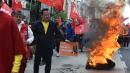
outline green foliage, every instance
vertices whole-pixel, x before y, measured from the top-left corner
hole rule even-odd
[[[34,3],[30,4],[32,3],[29,4],[30,14],[30,19],[31,17],[30,22],[34,22],[37,21],[38,16],[40,11],[40,5],[42,5],[38,2]]]
[[[58,12],[56,12],[52,14],[52,19],[56,20],[56,19],[60,17],[62,20],[66,20],[66,14],[62,11]]]
[[[32,4],[30,8],[32,9],[30,10],[36,12],[37,10],[37,4]]]

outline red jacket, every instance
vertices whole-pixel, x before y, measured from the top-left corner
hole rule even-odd
[[[0,73],[11,73],[12,68],[14,59],[14,56],[18,54],[24,54],[25,52],[23,42],[20,36],[17,25],[11,16],[8,15],[0,11]]]
[[[20,34],[22,38],[23,42],[27,41],[28,37],[28,25],[24,23],[25,24],[21,24],[22,26],[20,30]],[[24,44],[24,45],[26,53],[26,58],[29,58],[30,54],[29,46],[25,43]]]

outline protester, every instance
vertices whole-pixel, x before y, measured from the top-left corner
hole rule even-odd
[[[29,45],[33,42],[34,38],[33,33],[31,29],[28,25],[29,24],[24,23],[24,21],[22,21],[22,12],[20,11],[15,10],[12,14],[13,17],[17,24],[21,37],[23,41],[26,52],[26,56],[23,57],[22,64],[20,70],[20,72],[18,73],[24,73],[26,67],[27,59],[29,59],[30,55],[30,50]]]
[[[39,65],[41,61],[41,57],[45,63],[45,73],[50,73],[51,67],[52,56],[53,52],[54,44],[54,37],[61,38],[62,38],[62,36],[60,32],[56,26],[50,19],[50,14],[48,10],[49,9],[43,9],[41,13],[41,18],[42,18],[40,22],[35,22],[37,23],[33,25],[32,28],[34,34],[36,47],[35,55],[34,66],[34,73],[39,73]]]
[[[0,12],[0,35],[1,33],[0,38],[0,73],[19,73],[19,69],[21,65],[21,61],[23,57],[23,56],[25,53],[24,46],[21,38],[16,24],[12,17],[5,13],[1,11]],[[1,0],[0,0],[0,4],[1,2]],[[0,6],[1,8],[1,3]]]

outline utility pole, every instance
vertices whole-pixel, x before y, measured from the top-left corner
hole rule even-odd
[[[67,19],[70,19],[70,15],[71,7],[71,0],[66,0],[66,7]]]

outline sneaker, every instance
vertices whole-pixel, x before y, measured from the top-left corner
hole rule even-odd
[[[59,57],[59,53],[56,53],[56,57]]]

